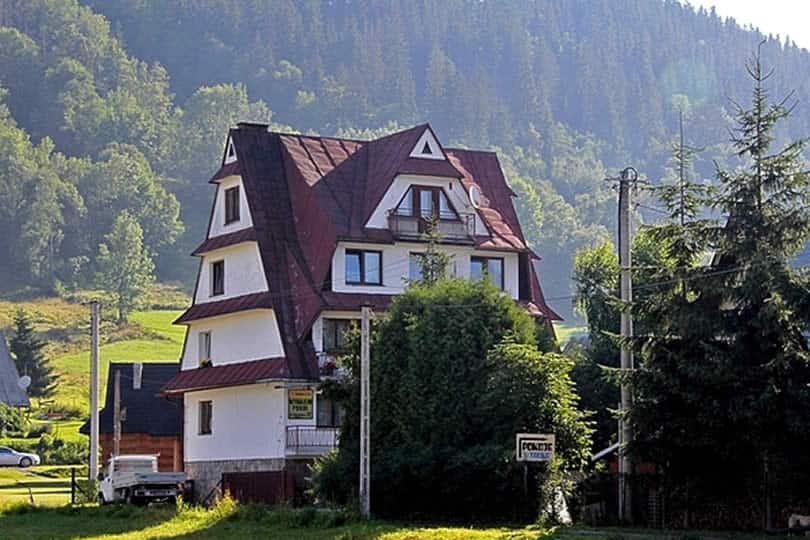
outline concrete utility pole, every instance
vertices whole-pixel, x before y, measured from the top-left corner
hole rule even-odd
[[[619,181],[619,225],[618,244],[620,271],[620,294],[623,306],[621,317],[620,332],[623,339],[633,337],[633,325],[630,305],[632,301],[631,260],[632,233],[631,214],[631,189],[637,180],[638,174],[634,168],[628,167],[621,171]],[[621,522],[632,523],[632,493],[629,475],[632,471],[632,464],[626,451],[626,445],[633,439],[630,425],[620,415],[619,424],[619,475],[618,479],[619,489],[619,518]],[[620,414],[625,414],[631,408],[632,398],[630,387],[625,383],[621,384],[621,393]],[[620,355],[621,370],[625,373],[633,368],[633,354],[627,345],[622,345]]]
[[[120,379],[121,375],[120,370],[116,369],[114,384],[114,444],[113,455],[117,457],[120,453],[121,423],[120,394]]]
[[[90,445],[89,468],[89,479],[92,481],[96,479],[98,475],[99,422],[99,411],[98,407],[99,389],[99,318],[100,306],[98,301],[95,300],[91,302],[91,354],[90,377]]]
[[[360,430],[360,480],[359,493],[361,508],[361,514],[367,519],[370,515],[370,344],[370,323],[371,309],[367,306],[362,306],[361,335],[361,360],[360,365],[361,402],[360,419],[361,423]]]

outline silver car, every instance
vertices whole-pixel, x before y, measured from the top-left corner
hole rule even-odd
[[[40,464],[40,459],[38,455],[29,453],[18,452],[8,447],[0,446],[0,466],[12,466],[27,467]]]

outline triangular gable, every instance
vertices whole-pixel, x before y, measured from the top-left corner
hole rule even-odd
[[[446,159],[443,151],[432,131],[428,126],[426,126],[421,136],[413,147],[408,157],[443,160]]]
[[[237,162],[237,157],[232,138],[229,136],[226,144],[225,153],[223,159],[223,165],[226,165]]]

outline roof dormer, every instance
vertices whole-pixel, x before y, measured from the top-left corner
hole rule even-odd
[[[444,160],[445,158],[444,154],[438,142],[430,129],[426,128],[409,155],[409,157],[418,158]]]

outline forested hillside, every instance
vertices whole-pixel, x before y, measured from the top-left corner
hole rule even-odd
[[[279,122],[294,130],[365,136],[429,120],[444,144],[497,148],[516,193],[527,237],[544,259],[540,267],[548,297],[568,296],[573,251],[611,235],[616,197],[603,178],[630,163],[653,181],[665,176],[679,111],[684,111],[688,141],[705,149],[695,167],[702,177],[712,177],[712,159],[728,154],[729,98],[745,99],[748,87],[743,63],[763,37],[711,13],[668,0],[512,0],[476,2],[457,0],[388,1],[188,0],[174,2],[115,0],[0,0],[0,85],[6,89],[0,111],[0,275],[4,288],[88,285],[95,277],[99,246],[124,208],[140,223],[145,245],[156,259],[157,278],[191,280],[195,266],[187,254],[203,234],[211,192],[205,181],[217,165],[228,124],[244,119]],[[771,38],[763,49],[763,61],[777,71],[769,83],[775,96],[795,88],[800,105],[792,119],[789,136],[810,133],[810,53]],[[563,313],[570,313],[570,299],[551,301]]]

